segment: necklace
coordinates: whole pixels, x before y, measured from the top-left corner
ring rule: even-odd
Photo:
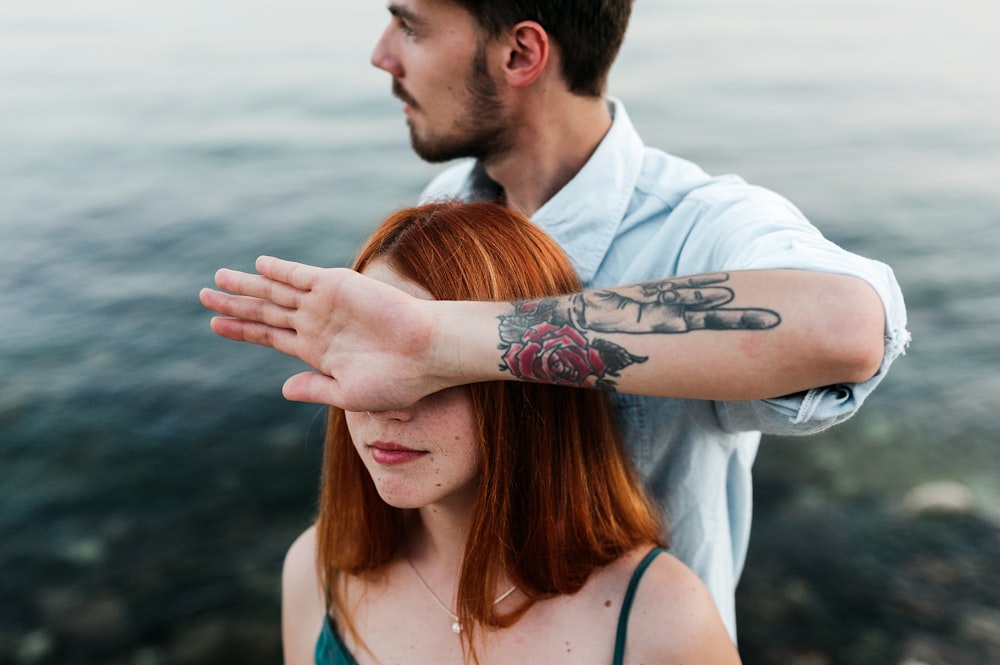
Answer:
[[[406,560],[422,585],[436,603],[440,607],[452,618],[453,622],[451,628],[455,634],[460,634],[463,630],[458,616],[444,603],[440,599],[431,588],[415,566],[408,555]],[[497,605],[512,594],[517,589],[516,584],[499,596],[492,604]]]

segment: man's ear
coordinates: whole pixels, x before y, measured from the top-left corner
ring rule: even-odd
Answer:
[[[531,84],[543,73],[549,61],[551,47],[548,35],[541,25],[533,21],[522,21],[513,27],[509,35],[507,59],[504,68],[504,73],[508,84],[512,87],[523,87]]]

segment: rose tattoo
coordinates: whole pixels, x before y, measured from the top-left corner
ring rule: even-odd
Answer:
[[[608,377],[618,376],[619,369],[637,362],[644,362],[647,358],[631,354],[622,347],[602,339],[590,341],[556,310],[556,300],[545,300],[517,304],[514,315],[500,316],[501,343],[499,348],[504,351],[500,368],[510,372],[517,378],[555,384],[614,390],[615,383]]]

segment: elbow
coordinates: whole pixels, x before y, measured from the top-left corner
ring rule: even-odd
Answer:
[[[863,284],[864,292],[852,301],[853,305],[850,311],[837,318],[839,323],[832,328],[833,335],[831,351],[839,378],[837,382],[846,383],[860,383],[871,379],[880,369],[883,361],[885,345],[885,314],[880,298],[868,285]]]
[[[868,380],[875,376],[882,365],[884,344],[881,333],[876,337],[868,336],[865,340],[860,340],[841,354],[841,367],[844,377],[840,382],[847,383],[860,383]]]

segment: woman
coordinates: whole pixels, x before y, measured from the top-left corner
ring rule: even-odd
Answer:
[[[664,551],[658,516],[632,472],[617,435],[606,396],[601,392],[510,381],[472,384],[436,392],[404,410],[374,412],[329,411],[319,518],[289,549],[283,573],[283,638],[287,665],[339,663],[602,663],[739,663],[738,655],[705,588],[687,568]],[[441,203],[401,211],[388,218],[364,245],[354,269],[424,299],[517,300],[525,313],[545,302],[539,298],[578,291],[580,286],[567,259],[552,239],[517,214],[492,204]]]

